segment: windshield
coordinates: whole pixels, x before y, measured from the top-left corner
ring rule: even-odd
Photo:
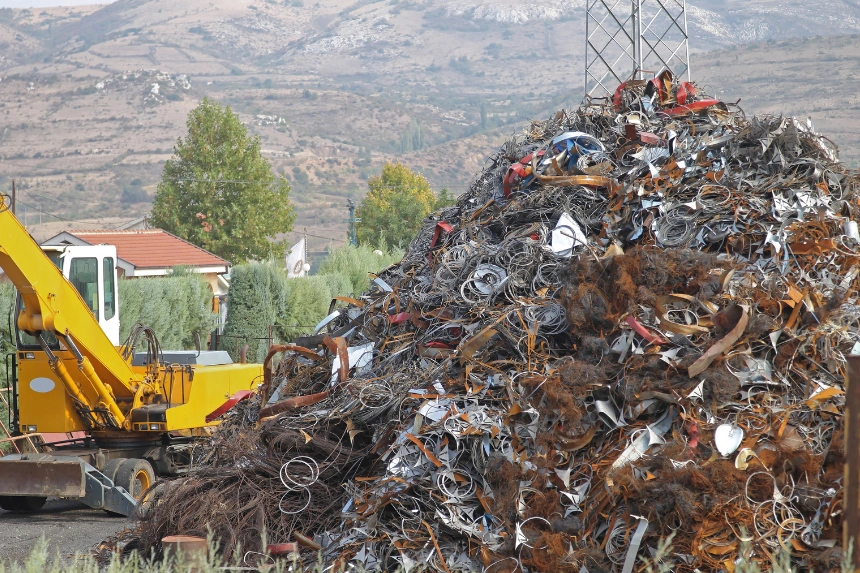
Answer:
[[[69,280],[79,293],[98,320],[99,302],[98,277],[98,259],[93,257],[85,258],[72,258],[69,276]]]

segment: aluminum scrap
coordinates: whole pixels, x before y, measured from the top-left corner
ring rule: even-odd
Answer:
[[[860,349],[858,174],[837,162],[837,147],[805,121],[771,115],[747,119],[741,109],[698,93],[696,87],[664,73],[649,81],[627,82],[610,101],[591,101],[574,111],[563,111],[505,143],[459,201],[429,218],[402,261],[381,273],[366,294],[285,352],[261,391],[262,420],[246,419],[243,432],[300,432],[310,444],[319,431],[361,457],[343,454],[343,470],[326,482],[340,510],[315,522],[290,520],[290,529],[280,526],[281,512],[265,513],[271,542],[289,542],[293,533],[313,540],[327,566],[386,571],[586,572],[638,570],[652,556],[659,540],[673,534],[672,550],[662,561],[673,571],[733,571],[739,558],[758,562],[767,571],[775,554],[787,549],[795,566],[823,571],[839,566],[841,531],[845,356]],[[272,508],[294,495],[290,513],[304,509],[311,479],[280,478],[263,498]],[[280,462],[317,476],[330,461],[298,441],[279,450]],[[314,564],[317,551],[304,550],[302,559]],[[232,426],[225,440],[242,433]]]

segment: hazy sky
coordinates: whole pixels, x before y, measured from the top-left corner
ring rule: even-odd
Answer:
[[[107,4],[114,0],[0,0],[0,8],[37,8],[61,6],[70,6],[94,4]]]

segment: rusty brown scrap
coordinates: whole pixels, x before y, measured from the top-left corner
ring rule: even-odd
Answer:
[[[740,558],[770,570],[773,558],[784,551],[798,570],[838,570],[843,544],[843,514],[850,517],[845,531],[858,535],[857,496],[845,498],[844,461],[860,454],[844,449],[847,358],[860,350],[859,174],[838,162],[837,149],[806,121],[770,116],[747,118],[738,107],[709,99],[686,85],[683,110],[673,92],[655,99],[648,81],[622,86],[611,105],[592,102],[539,123],[504,144],[456,205],[430,216],[400,262],[381,273],[366,292],[296,346],[272,348],[280,356],[262,392],[228,411],[215,437],[194,450],[192,471],[171,486],[152,492],[150,508],[135,532],[141,550],[148,551],[166,534],[217,535],[223,547],[263,552],[260,530],[274,543],[298,543],[305,564],[316,563],[318,551],[327,566],[387,570],[518,572],[640,572],[662,537],[675,536],[663,564],[671,571],[733,571]]]

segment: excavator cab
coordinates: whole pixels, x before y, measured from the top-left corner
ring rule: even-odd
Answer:
[[[112,245],[96,245],[94,246],[43,246],[42,249],[62,272],[64,277],[75,287],[107,336],[115,346],[120,346],[120,331],[118,291],[117,286],[116,248]]]
[[[117,284],[116,249],[113,245],[99,245],[97,246],[43,246],[42,249],[67,280],[75,287],[114,346],[120,346],[119,300]],[[16,342],[19,349],[40,349],[38,339],[26,332],[16,328]],[[42,335],[50,341],[51,346],[58,347],[57,339],[48,331]],[[22,300],[18,295],[14,316],[18,316],[22,308]]]

